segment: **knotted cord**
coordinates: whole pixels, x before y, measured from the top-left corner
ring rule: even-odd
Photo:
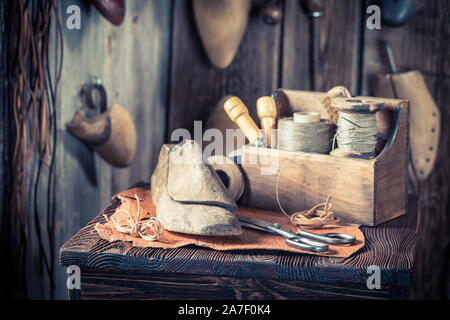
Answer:
[[[335,217],[333,212],[331,211],[332,205],[330,202],[330,196],[328,196],[326,202],[318,204],[309,210],[294,213],[291,215],[288,214],[282,206],[280,201],[279,192],[279,184],[282,171],[286,167],[288,163],[292,162],[294,164],[298,165],[297,163],[289,159],[287,160],[280,169],[277,177],[276,186],[276,199],[279,207],[283,214],[287,216],[290,220],[292,224],[299,227],[314,228],[318,228],[326,226],[337,226],[341,224],[340,219]],[[321,207],[325,208],[322,210],[317,210]]]
[[[128,210],[124,209],[118,209],[111,217],[111,221],[115,224],[116,230],[122,233],[128,234],[135,237],[139,236],[145,240],[150,241],[155,241],[159,239],[163,231],[162,227],[157,218],[154,216],[148,219],[142,220],[140,219],[141,213],[140,205],[140,201],[137,195],[135,193],[135,198],[137,202],[138,208],[136,219],[134,219]],[[126,213],[127,217],[124,217],[119,214],[122,213]],[[109,220],[106,215],[104,219]],[[149,235],[147,230],[151,233]]]

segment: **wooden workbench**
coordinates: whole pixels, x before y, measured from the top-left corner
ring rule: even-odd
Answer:
[[[68,290],[70,299],[252,299],[401,299],[406,297],[411,280],[411,273],[415,243],[416,201],[410,197],[408,214],[376,227],[362,227],[366,240],[365,247],[350,258],[340,259],[275,251],[218,251],[192,246],[169,250],[131,247],[129,243],[118,241],[111,243],[100,238],[94,228],[95,223],[106,221],[103,214],[110,216],[121,202],[116,199],[100,214],[70,239],[60,250],[60,262],[63,267],[78,265],[81,270],[81,289]],[[368,266],[379,266],[381,270],[381,288],[369,290],[367,286]]]

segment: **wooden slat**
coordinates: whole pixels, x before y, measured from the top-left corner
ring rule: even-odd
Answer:
[[[56,198],[56,219],[57,227],[55,231],[55,239],[56,255],[58,247],[73,233],[82,225],[91,219],[96,210],[100,210],[99,201],[99,191],[98,187],[100,178],[97,173],[98,157],[94,154],[79,140],[68,133],[65,129],[65,124],[71,121],[76,109],[82,104],[78,94],[82,83],[87,80],[90,75],[102,76],[103,34],[102,29],[105,23],[101,16],[92,8],[86,4],[81,5],[82,27],[80,31],[71,31],[63,27],[65,23],[66,11],[70,1],[64,1],[59,4],[60,15],[62,19],[64,36],[64,60],[63,71],[59,88],[58,118],[59,136],[57,153],[56,172],[58,172]],[[65,283],[67,276],[63,269],[55,273],[56,286],[55,297],[64,298],[67,294]],[[55,44],[54,39],[51,43],[50,52],[55,53]],[[42,197],[47,196],[42,191]],[[36,274],[35,279],[40,278]],[[37,291],[37,297],[41,294]],[[51,57],[50,61],[54,61]]]
[[[119,271],[85,269],[81,271],[81,290],[71,290],[71,299],[77,300],[82,299],[89,300],[106,299],[152,299],[165,300],[169,299],[188,300],[236,299],[243,300],[269,300],[274,299],[278,300],[291,299],[297,300],[324,299],[395,299],[404,298],[406,288],[392,288],[387,286],[379,290],[370,290],[363,284],[352,287],[347,284],[335,283],[314,283],[303,281],[279,281],[268,279],[246,279],[230,277],[220,277],[200,275],[172,274],[153,272],[133,272],[125,274]]]
[[[360,31],[360,21],[361,1],[355,0],[345,1],[345,5],[339,0],[325,1],[325,9],[324,16],[320,18],[320,31],[321,35],[320,50],[322,69],[322,74],[318,76],[318,91],[326,91],[337,85],[345,85],[354,95],[358,95],[358,42]],[[282,87],[288,89],[295,89],[310,90],[310,68],[309,64],[310,44],[310,21],[299,1],[291,1],[287,0],[285,6],[285,13],[283,39],[282,82]]]
[[[417,14],[408,24],[399,28],[390,28],[383,25],[381,30],[365,30],[364,57],[364,77],[363,88],[364,94],[371,95],[370,84],[374,74],[389,72],[388,64],[380,48],[379,41],[386,38],[391,45],[399,71],[416,70],[422,72],[432,95],[440,108],[442,118],[440,123],[448,123],[450,119],[448,110],[450,103],[450,61],[449,57],[450,29],[450,3],[446,1],[427,1],[424,9]],[[444,125],[441,129],[441,137],[437,159],[434,170],[422,187],[422,198],[423,202],[421,226],[418,236],[412,297],[421,298],[447,298],[448,260],[448,241],[443,240],[442,236],[450,233],[448,192],[450,184],[450,174],[448,162],[450,132],[449,127]]]
[[[136,181],[141,180],[149,181],[151,173],[155,167],[160,148],[164,141],[165,131],[169,60],[169,49],[171,1],[144,0],[127,1],[127,15],[122,25],[118,28],[108,23],[104,27],[104,33],[102,41],[104,46],[104,53],[102,67],[104,82],[109,94],[109,103],[116,102],[123,105],[131,114],[136,126],[138,139],[136,156],[130,167],[123,169],[112,168],[102,161],[101,170],[101,206],[108,205],[111,196],[127,188]]]
[[[256,117],[256,99],[263,95],[269,95],[277,86],[279,44],[280,38],[280,26],[269,26],[265,24],[259,14],[259,8],[267,1],[256,0],[252,1],[252,12],[247,29],[234,61],[226,70],[217,70],[210,64],[202,45],[196,28],[191,5],[191,1],[174,1],[174,21],[173,30],[170,93],[170,107],[168,129],[168,139],[175,128],[184,128],[192,130],[194,120],[205,120],[209,112],[223,95],[232,94],[241,97],[248,107],[253,117]]]

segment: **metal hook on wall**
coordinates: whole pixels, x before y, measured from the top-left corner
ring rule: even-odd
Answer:
[[[80,91],[80,95],[83,101],[85,102],[89,109],[93,110],[97,110],[101,113],[105,112],[107,108],[107,94],[105,89],[100,78],[96,76],[91,76],[89,81],[85,82],[82,87]],[[97,91],[99,98],[98,105],[96,104],[94,96]]]

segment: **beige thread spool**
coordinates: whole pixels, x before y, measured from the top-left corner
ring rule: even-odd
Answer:
[[[378,139],[377,134],[377,130],[376,113],[381,110],[384,106],[383,102],[354,98],[336,98],[332,100],[332,107],[339,111],[339,115],[337,123],[337,127],[336,140],[339,147],[331,152],[332,156],[355,157],[369,159],[375,157]]]
[[[331,151],[331,145],[334,135],[334,125],[331,121],[324,119],[320,119],[320,114],[316,112],[296,112],[292,117],[280,119],[278,123],[278,149],[286,151],[298,151],[314,153],[327,154]]]

